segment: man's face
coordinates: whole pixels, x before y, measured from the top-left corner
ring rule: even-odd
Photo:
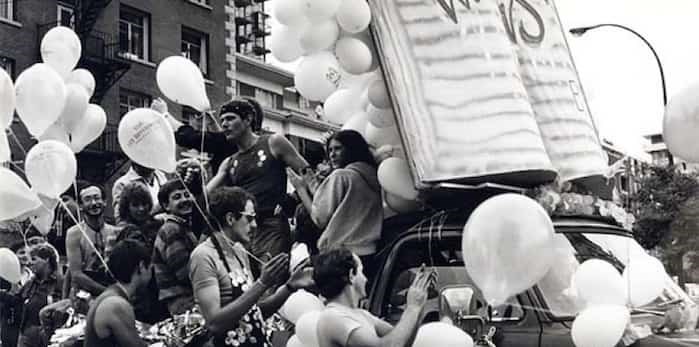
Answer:
[[[244,244],[248,244],[250,241],[250,230],[257,227],[255,216],[256,216],[253,202],[249,200],[246,203],[245,208],[243,212],[241,212],[240,218],[236,219],[232,216],[229,217],[229,223],[232,228],[234,236],[237,240]]]
[[[105,205],[103,197],[100,189],[94,186],[90,186],[80,191],[79,197],[80,201],[80,207],[82,211],[86,214],[90,216],[97,217],[103,214]]]
[[[350,276],[351,284],[353,288],[358,295],[361,300],[367,297],[366,288],[368,280],[366,276],[364,275],[363,270],[363,266],[361,261],[357,254],[353,255],[356,265],[356,274]]]
[[[234,140],[240,138],[247,130],[250,126],[249,121],[243,118],[239,115],[235,113],[231,112],[227,112],[220,116],[221,126],[223,132],[228,140]]]
[[[189,216],[192,212],[193,203],[190,194],[184,189],[178,189],[170,193],[168,199],[168,203],[165,209],[170,213],[177,216],[184,217]]]

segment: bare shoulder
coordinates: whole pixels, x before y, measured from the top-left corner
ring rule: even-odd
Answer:
[[[119,321],[120,322],[131,320],[131,321],[135,320],[133,309],[127,300],[118,296],[112,296],[101,301],[94,314],[94,325],[96,333],[99,337],[104,338],[110,335],[113,328],[117,326]]]

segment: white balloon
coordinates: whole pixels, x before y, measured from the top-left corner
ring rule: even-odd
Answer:
[[[589,259],[582,263],[578,268],[573,277],[573,282],[579,296],[585,303],[586,307],[598,305],[625,305],[627,300],[626,293],[626,287],[621,275],[609,262],[598,259]]]
[[[395,125],[395,118],[392,109],[382,109],[378,108],[371,104],[370,103],[367,109],[368,119],[369,123],[375,127],[382,128],[391,127]]]
[[[586,309],[577,316],[572,325],[571,333],[574,344],[578,347],[614,347],[621,339],[630,319],[630,315],[628,309],[623,306],[594,306]]]
[[[372,82],[369,87],[368,94],[369,102],[376,107],[382,109],[386,109],[391,107],[391,103],[386,86],[382,79],[379,79]]]
[[[401,146],[401,142],[397,127],[393,126],[378,128],[374,126],[370,123],[368,123],[366,128],[365,137],[368,143],[375,148],[379,148],[385,145],[390,145],[394,146],[399,147]]]
[[[305,347],[304,345],[295,334],[287,341],[286,347]]]
[[[420,326],[417,333],[412,347],[472,347],[474,343],[473,339],[464,331],[451,324],[440,322],[432,322]]]
[[[303,290],[298,290],[289,297],[279,311],[280,315],[292,323],[296,324],[300,318],[307,313],[319,311],[323,310],[324,306],[321,300],[316,296]]]
[[[358,33],[367,29],[371,21],[371,9],[366,1],[350,0],[342,0],[336,15],[337,21],[342,28],[344,30],[351,33]]]
[[[366,132],[368,121],[368,117],[367,113],[363,111],[359,111],[350,117],[350,119],[342,126],[341,130],[354,130],[360,133],[364,137],[366,138]]]
[[[379,182],[383,189],[388,193],[393,194],[407,200],[415,200],[418,196],[418,192],[413,181],[407,161],[399,158],[389,158],[380,163],[377,173]]]
[[[89,104],[87,109],[78,125],[71,134],[70,146],[75,153],[79,152],[101,135],[105,128],[107,123],[107,117],[105,111],[99,105]]]
[[[176,163],[175,152],[176,148],[174,134],[174,132],[165,118],[155,111],[148,108],[138,108],[128,112],[121,120],[118,129],[118,139],[121,147],[125,154],[132,160],[141,165],[149,168],[158,169],[171,173],[175,171]]]
[[[337,89],[342,78],[339,65],[334,55],[328,52],[320,52],[303,58],[299,65],[294,77],[295,87],[305,98],[315,101],[324,101]]]
[[[84,87],[75,83],[66,84],[66,102],[59,118],[68,132],[73,132],[83,117],[87,109],[89,101],[89,97],[88,93]]]
[[[210,102],[206,93],[205,82],[201,71],[197,65],[187,58],[180,56],[171,56],[164,59],[158,66],[156,73],[156,78],[157,84],[161,92],[169,99],[176,103],[189,106],[201,112],[206,111],[211,109]]]
[[[41,141],[31,148],[27,155],[25,163],[25,172],[28,180],[32,186],[37,192],[49,197],[56,198],[70,187],[75,180],[77,175],[77,162],[74,154],[66,144],[53,140]]]
[[[625,269],[623,275],[623,280],[628,286],[629,301],[633,307],[640,307],[650,303],[662,294],[665,284],[666,273],[663,265],[658,259],[645,255],[633,257]]]
[[[0,68],[0,130],[4,130],[10,126],[13,120],[16,103],[14,86],[11,78],[4,69]]]
[[[20,282],[21,276],[20,263],[18,258],[14,252],[7,248],[0,248],[0,277],[13,284],[16,284]]]
[[[35,209],[42,205],[36,193],[32,192],[25,182],[16,174],[12,171],[4,167],[0,167],[0,193],[0,221],[15,218]]]
[[[16,108],[19,116],[31,134],[37,137],[39,136],[58,119],[64,107],[66,98],[66,88],[62,79],[52,68],[45,64],[39,63],[33,65],[22,72],[18,77],[15,84],[16,100]]]
[[[53,124],[40,136],[37,138],[41,141],[48,140],[54,140],[60,142],[69,146],[70,140],[69,134],[60,120]]]
[[[672,154],[691,163],[699,163],[699,141],[696,141],[696,135],[699,131],[699,101],[696,99],[699,94],[699,83],[695,83],[682,91],[670,99],[665,111],[663,122],[663,139]]]
[[[66,78],[77,64],[80,58],[82,49],[79,37],[72,29],[64,26],[58,26],[49,30],[42,39],[40,47],[41,56],[43,61],[54,69],[61,77]]]
[[[54,221],[55,217],[55,210],[47,207],[42,206],[37,209],[33,215],[29,217],[31,224],[43,235],[47,235],[50,231]]]
[[[352,74],[362,74],[368,72],[372,64],[372,55],[370,50],[365,43],[358,39],[351,37],[344,37],[338,41],[335,48],[335,52],[339,62],[343,69]]]
[[[307,18],[314,22],[318,22],[329,19],[334,16],[338,9],[340,5],[340,0],[305,0],[304,3],[305,11]]]
[[[80,68],[72,71],[70,75],[66,81],[66,83],[75,83],[80,85],[84,87],[89,97],[93,96],[96,85],[95,79],[92,73],[85,69]]]
[[[295,328],[297,337],[304,345],[309,347],[318,346],[317,327],[318,322],[321,311],[313,311],[305,314],[301,316],[298,320]]]
[[[336,21],[332,19],[309,25],[305,27],[301,34],[299,39],[300,45],[306,54],[311,54],[328,49],[337,41],[340,32]]]
[[[299,26],[306,22],[304,0],[275,0],[274,4],[273,15],[276,20],[280,23],[287,26]]]
[[[11,160],[11,150],[9,144],[8,137],[7,139],[7,134],[4,130],[0,130],[0,163],[2,163],[7,162]]]
[[[291,62],[299,58],[304,52],[304,51],[300,43],[300,31],[294,28],[282,25],[279,25],[272,28],[272,31],[270,39],[270,49],[273,56],[281,62]]]
[[[413,212],[419,210],[421,206],[419,202],[415,200],[410,200],[404,199],[399,196],[390,193],[386,193],[384,197],[385,203],[390,209],[396,212],[401,213],[408,213]]]
[[[327,98],[323,106],[325,118],[329,121],[336,124],[343,124],[348,121],[353,114],[361,111],[357,99],[358,97],[354,91],[349,89],[338,89]]]

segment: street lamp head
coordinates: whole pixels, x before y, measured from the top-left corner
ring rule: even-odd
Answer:
[[[573,28],[569,30],[570,33],[575,36],[581,36],[587,32],[590,28],[591,27],[579,27],[577,28]]]

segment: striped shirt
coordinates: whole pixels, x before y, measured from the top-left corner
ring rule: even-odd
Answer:
[[[152,262],[155,269],[155,275],[159,290],[159,300],[169,300],[184,296],[192,296],[192,286],[189,277],[189,259],[191,253],[197,245],[196,236],[192,233],[189,221],[177,216],[171,215],[167,215],[164,224],[160,228],[156,237],[153,251]]]

